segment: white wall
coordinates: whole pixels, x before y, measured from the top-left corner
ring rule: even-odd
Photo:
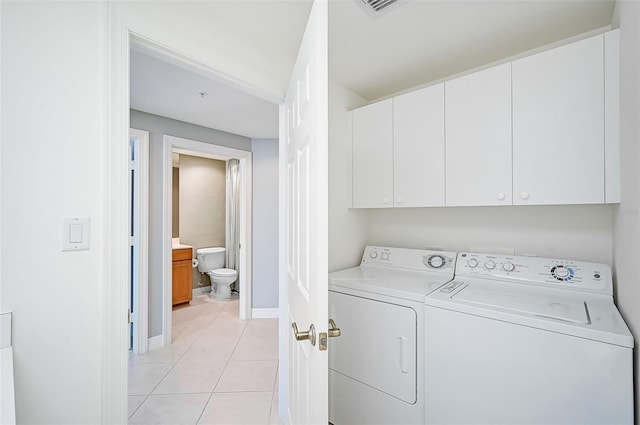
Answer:
[[[434,208],[383,209],[371,211],[367,243],[373,244],[419,248],[432,247],[455,251],[501,252],[500,249],[506,249],[517,254],[523,254],[601,262],[611,265],[612,235],[612,207],[603,205],[579,205],[575,206],[521,206]]]
[[[637,265],[640,254],[640,82],[640,1],[617,1],[613,24],[619,23],[621,40],[621,67],[620,71],[621,99],[620,109],[621,113],[620,127],[621,143],[621,205],[615,212],[613,240],[614,273],[617,305],[635,337],[637,347],[640,334],[640,270]],[[636,389],[636,423],[640,417],[640,374],[636,373],[635,385]],[[640,363],[639,351],[636,347],[634,357],[636,371]]]
[[[163,224],[162,220],[163,200],[163,158],[163,135],[169,135],[232,148],[242,150],[251,151],[250,139],[241,136],[183,122],[131,109],[130,116],[130,127],[149,131],[149,148],[150,152],[149,177],[149,283],[149,337],[161,335],[163,323],[162,314],[163,306],[162,299],[163,295],[162,276],[162,250]]]
[[[368,211],[348,209],[351,205],[351,139],[350,126],[347,119],[347,111],[364,104],[365,100],[351,92],[335,81],[329,80],[329,150],[328,154],[329,168],[329,180],[328,184],[329,200],[328,218],[329,222],[328,253],[328,266],[330,272],[359,265],[367,236]]]
[[[2,76],[1,110],[1,171],[2,239],[0,311],[13,311],[13,324],[17,422],[23,424],[93,424],[101,421],[104,261],[106,152],[106,50],[106,5],[96,2],[1,2]],[[61,253],[61,220],[65,216],[89,216],[91,221],[90,250]]]
[[[279,248],[278,237],[279,220],[278,215],[278,143],[278,139],[252,139],[253,173],[253,183],[252,187],[253,195],[253,265],[252,308],[277,308],[279,296],[278,287],[278,252]]]

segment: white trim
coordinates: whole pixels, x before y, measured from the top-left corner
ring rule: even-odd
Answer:
[[[148,341],[148,350],[151,351],[158,349],[163,348],[164,344],[164,337],[162,334],[149,338]]]
[[[102,391],[101,396],[101,423],[106,424],[126,423],[127,413],[128,326],[126,318],[128,294],[128,263],[127,256],[129,241],[126,233],[128,228],[127,212],[128,198],[128,157],[127,153],[129,122],[129,29],[117,12],[117,5],[113,3],[105,3],[109,15],[108,32],[105,38],[109,53],[106,70],[108,81],[104,90],[108,105],[105,120],[106,124],[103,154],[102,186],[106,195],[103,201],[103,232],[105,236],[102,292],[104,310],[102,331],[101,370]]]
[[[164,290],[163,327],[166,346],[171,343],[172,316],[171,278],[172,256],[172,213],[171,196],[166,195],[171,192],[173,176],[172,171],[172,152],[223,160],[235,158],[240,160],[240,233],[239,242],[241,246],[239,262],[239,315],[241,319],[251,319],[251,303],[252,281],[251,283],[252,221],[251,201],[252,193],[252,152],[245,151],[168,135],[164,135],[163,140],[163,262],[163,286]]]
[[[279,318],[280,311],[279,308],[253,308],[252,311],[252,319],[269,318]]]
[[[138,250],[136,259],[137,263],[137,279],[134,279],[133,320],[133,353],[142,354],[148,351],[148,239],[149,215],[149,131],[130,128],[129,137],[138,141],[137,154],[137,173],[138,177],[137,184],[138,224],[136,230]]]
[[[279,328],[279,380],[278,384],[279,392],[279,417],[281,423],[290,424],[290,419],[288,409],[289,396],[288,392],[289,356],[289,340],[291,333],[289,321],[288,272],[288,248],[287,219],[288,215],[287,202],[287,174],[280,171],[286,168],[286,150],[287,132],[286,109],[284,104],[280,104],[279,109],[279,223],[279,254],[278,258],[279,264]]]

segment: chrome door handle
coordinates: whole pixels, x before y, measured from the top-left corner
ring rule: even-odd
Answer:
[[[316,335],[315,328],[313,324],[310,325],[309,331],[304,331],[302,332],[298,330],[296,322],[292,322],[292,327],[296,340],[299,341],[309,340],[313,347],[316,343]]]
[[[330,328],[328,331],[328,336],[331,337],[338,337],[341,335],[341,331],[340,328],[337,327],[333,319],[329,319]]]

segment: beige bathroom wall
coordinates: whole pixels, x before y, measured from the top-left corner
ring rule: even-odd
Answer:
[[[186,155],[180,155],[179,180],[179,235],[181,243],[193,246],[195,255],[195,250],[202,247],[225,246],[226,162]]]

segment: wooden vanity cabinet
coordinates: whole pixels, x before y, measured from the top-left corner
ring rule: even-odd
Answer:
[[[172,256],[172,305],[190,302],[192,298],[192,282],[193,278],[192,265],[192,248],[185,248],[183,249],[174,249]]]

